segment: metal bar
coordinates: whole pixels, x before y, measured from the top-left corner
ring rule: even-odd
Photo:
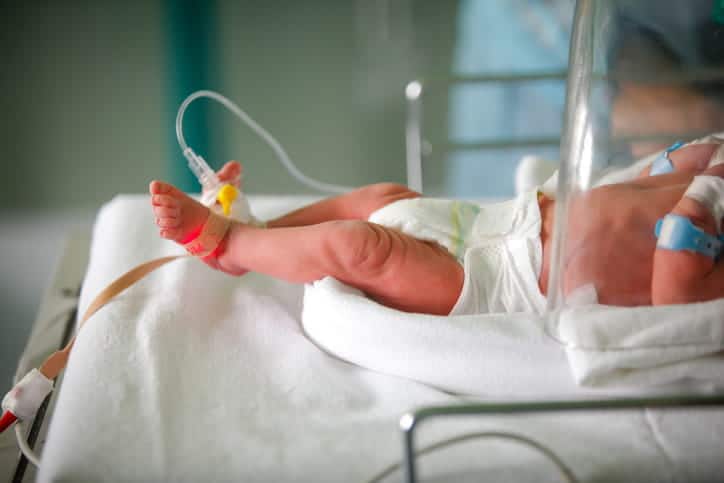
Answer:
[[[482,150],[507,149],[524,147],[547,146],[556,146],[560,145],[560,137],[537,137],[503,138],[494,140],[474,142],[463,142],[449,141],[444,148],[449,151],[458,150]],[[666,142],[680,140],[697,139],[711,134],[710,131],[697,131],[673,133],[638,134],[614,136],[609,139],[611,144],[621,144],[644,141],[649,142]]]
[[[645,141],[658,142],[667,142],[679,140],[685,140],[701,138],[711,134],[711,131],[704,131],[699,130],[695,131],[687,131],[675,133],[666,133],[666,132],[650,134],[639,134],[615,136],[610,139],[610,143],[628,143]]]
[[[421,97],[423,90],[422,84],[416,80],[407,84],[405,91],[406,103],[406,124],[405,129],[406,151],[407,184],[410,189],[422,193],[423,188],[422,169],[422,102]]]
[[[655,85],[682,84],[712,82],[716,81],[720,82],[724,82],[724,67],[698,67],[679,71],[657,71],[654,75],[650,72],[639,71],[641,72],[632,71],[621,73],[617,73],[607,76],[594,76],[594,79],[635,82],[644,84]]]
[[[567,77],[567,70],[561,70],[559,71],[539,72],[517,73],[512,72],[508,73],[470,75],[456,75],[443,79],[438,80],[444,84],[483,83],[514,83],[553,80],[559,80],[564,81]],[[436,82],[433,78],[432,83]]]
[[[720,81],[724,80],[724,67],[697,67],[675,71],[657,71],[653,76],[651,72],[639,71],[630,71],[606,74],[592,73],[592,79],[598,81],[634,82],[652,85],[681,84]],[[517,73],[513,72],[490,74],[464,75],[456,75],[448,77],[428,79],[426,83],[437,85],[463,84],[468,83],[474,84],[493,83],[515,83],[545,81],[556,80],[565,81],[569,75],[567,69],[558,71]]]
[[[406,481],[412,483],[416,482],[416,467],[414,441],[414,432],[422,422],[437,417],[454,416],[515,414],[570,411],[611,410],[620,410],[644,408],[674,408],[724,406],[724,393],[705,395],[671,395],[654,397],[567,401],[540,401],[509,403],[482,403],[425,407],[414,410],[403,415],[400,420],[400,427],[403,433],[404,445],[404,457]]]
[[[448,151],[453,150],[475,150],[498,149],[505,149],[521,147],[542,146],[560,146],[560,137],[553,137],[537,137],[505,138],[475,142],[469,142],[451,141],[447,142],[445,147]]]

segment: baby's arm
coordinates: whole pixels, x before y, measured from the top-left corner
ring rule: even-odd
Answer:
[[[724,297],[724,262],[722,254],[718,260],[702,254],[684,250],[676,251],[657,247],[654,257],[652,284],[652,301],[654,305],[691,303]],[[724,219],[715,219],[710,209],[701,202],[685,195],[674,208],[671,213],[686,217],[697,227],[714,236],[722,232]],[[718,165],[703,171],[703,175],[724,178],[724,165]],[[719,204],[724,196],[724,192],[718,192]]]
[[[711,143],[699,144],[688,145],[669,153],[668,158],[670,161],[675,173],[680,173],[697,174],[709,167],[712,157],[720,145]],[[649,165],[643,169],[639,176],[641,179],[649,176],[653,166]]]

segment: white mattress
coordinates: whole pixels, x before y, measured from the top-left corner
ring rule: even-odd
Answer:
[[[256,275],[235,278],[214,272],[195,260],[184,260],[160,269],[99,312],[81,332],[68,365],[43,455],[39,481],[366,481],[402,455],[397,421],[402,413],[415,406],[456,402],[463,399],[413,381],[358,368],[319,349],[303,333],[300,320],[303,288]],[[486,430],[515,432],[546,444],[569,466],[580,481],[718,481],[724,472],[724,410],[675,410],[504,417],[433,422],[422,427],[419,443],[423,445],[462,432]],[[100,289],[126,269],[151,258],[179,251],[174,245],[158,238],[145,196],[119,196],[102,208],[95,226],[90,261],[81,301],[81,311]],[[422,481],[561,481],[552,463],[531,449],[503,440],[483,440],[447,449],[421,459]],[[251,199],[255,214],[265,218],[307,200],[297,198],[275,199]],[[544,368],[533,365],[526,369],[543,381],[549,376]],[[398,471],[383,481],[401,481]]]

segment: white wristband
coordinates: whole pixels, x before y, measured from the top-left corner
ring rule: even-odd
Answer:
[[[52,380],[48,379],[41,373],[37,369],[33,369],[16,384],[11,391],[6,394],[2,401],[2,409],[11,412],[19,419],[24,420],[32,418],[36,413],[45,398],[53,390],[53,384]]]
[[[718,176],[703,175],[696,176],[686,191],[684,196],[696,200],[707,208],[711,213],[715,220],[717,231],[720,235],[722,232],[722,219],[724,216],[724,179]]]

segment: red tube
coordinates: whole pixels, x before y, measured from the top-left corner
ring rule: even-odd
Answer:
[[[0,433],[1,433],[15,422],[17,418],[13,413],[9,411],[5,411],[0,419]]]

